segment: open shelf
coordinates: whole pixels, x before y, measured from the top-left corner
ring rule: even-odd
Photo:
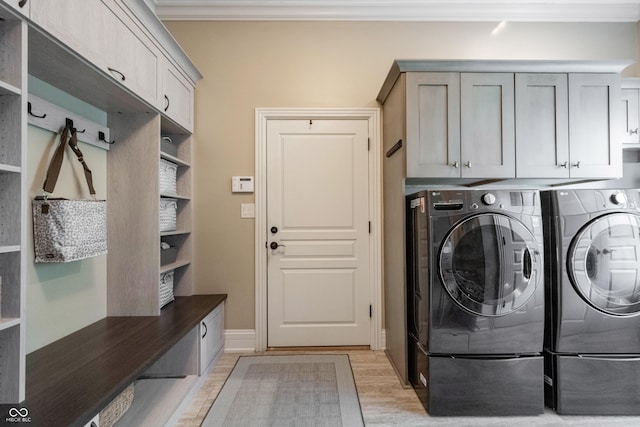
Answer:
[[[160,156],[163,159],[167,160],[176,164],[180,166],[187,167],[191,167],[190,163],[180,159],[179,158],[167,153],[161,151]]]
[[[16,326],[20,324],[20,318],[6,318],[0,317],[0,331]]]
[[[22,93],[21,89],[1,80],[0,81],[0,95],[21,95]]]
[[[182,401],[189,393],[198,379],[197,375],[188,375],[182,378],[146,378],[138,380],[134,383],[134,397],[131,406],[114,426],[161,426],[166,424],[179,407]]]
[[[178,260],[175,262],[170,264],[162,265],[160,269],[160,273],[163,273],[168,271],[177,269],[191,264],[191,260]]]
[[[21,167],[17,166],[2,164],[0,164],[0,173],[6,172],[11,173],[21,173]]]

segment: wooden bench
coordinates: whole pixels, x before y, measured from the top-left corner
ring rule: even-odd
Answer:
[[[175,301],[163,308],[160,316],[148,317],[107,317],[27,355],[26,360],[26,400],[20,406],[27,408],[32,422],[39,426],[82,426],[91,421],[105,406],[185,337],[196,329],[205,317],[226,300],[226,294],[216,295],[198,295],[186,297],[176,297]]]

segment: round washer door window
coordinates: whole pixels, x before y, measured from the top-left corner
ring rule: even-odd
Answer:
[[[576,291],[593,307],[608,314],[623,316],[640,315],[640,216],[627,213],[615,213],[602,216],[591,222],[578,233],[570,246],[567,260],[569,276]]]
[[[543,273],[541,253],[533,235],[520,221],[506,215],[491,213],[493,214],[481,214],[462,220],[449,231],[440,248],[439,263],[439,273],[444,287],[453,300],[466,310],[476,315],[491,316],[502,316],[516,311],[526,304],[535,292]]]

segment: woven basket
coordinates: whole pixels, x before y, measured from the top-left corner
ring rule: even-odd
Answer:
[[[177,199],[167,198],[160,198],[159,212],[160,232],[169,231],[175,231],[177,227],[176,223],[177,211]]]
[[[174,272],[175,271],[171,270],[160,274],[159,289],[159,304],[161,309],[165,305],[174,300],[173,286],[174,280]]]
[[[168,194],[173,195],[177,194],[176,182],[177,178],[177,165],[164,159],[160,159],[159,172],[159,190],[160,194]]]
[[[134,384],[132,383],[103,409],[99,414],[99,425],[102,427],[110,427],[114,425],[130,407],[134,397]]]

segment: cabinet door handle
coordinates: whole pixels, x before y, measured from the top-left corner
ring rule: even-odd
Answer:
[[[207,335],[208,329],[206,324],[203,320],[202,325],[204,328],[204,332],[201,338],[203,338]]]
[[[465,165],[467,168],[471,168],[471,162],[469,161],[467,161]]]
[[[565,168],[569,167],[568,166],[568,162],[566,160],[564,163],[558,164],[558,167]]]
[[[19,7],[22,8],[26,5],[27,1],[28,0],[20,0],[18,4]]]
[[[582,162],[578,161],[577,163],[571,165],[573,166],[571,167],[580,168],[580,163]]]
[[[455,168],[459,168],[459,162],[457,161],[455,161],[451,166]]]
[[[121,80],[124,81],[126,80],[125,75],[121,72],[113,68],[109,67],[108,68],[108,69],[112,74],[115,73],[119,75]]]
[[[631,130],[629,130],[629,134],[631,135],[636,134],[637,136],[638,132],[638,128]]]
[[[167,95],[164,95],[164,99],[166,100],[166,105],[164,109],[164,112],[168,112],[166,111],[168,110],[170,105],[170,101]]]

